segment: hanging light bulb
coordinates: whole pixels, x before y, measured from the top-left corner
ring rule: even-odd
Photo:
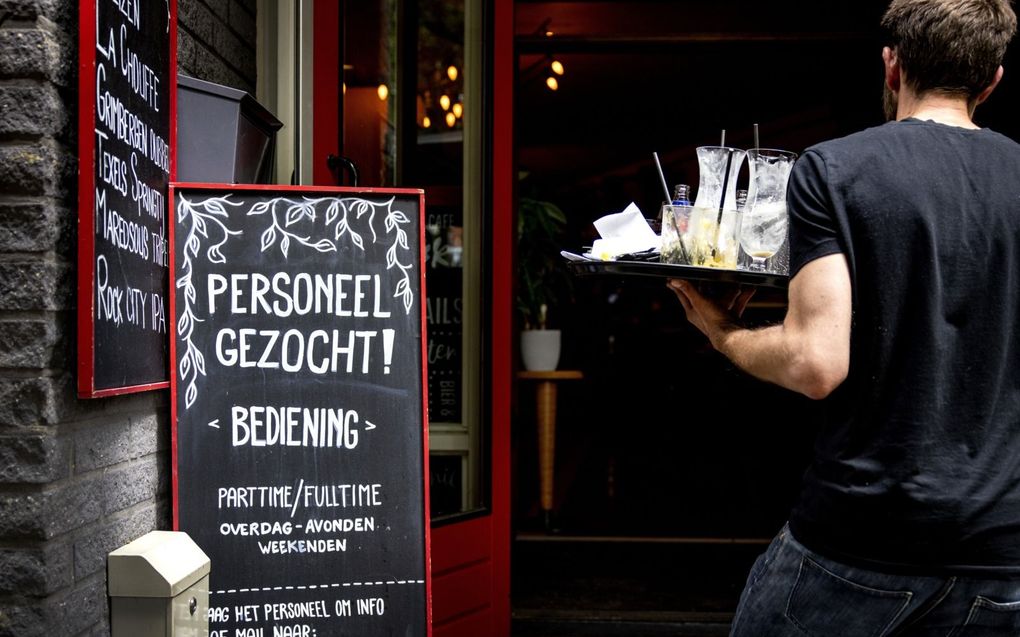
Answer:
[[[452,108],[452,112],[456,118],[461,118],[463,114],[463,108],[462,104],[458,102],[458,103],[453,104]]]
[[[564,73],[564,67],[562,63],[558,60],[554,59],[551,63],[550,68],[554,74],[562,76]]]
[[[423,128],[427,128],[426,129],[431,127],[431,121],[429,117],[426,115],[423,119],[422,124]]]
[[[452,128],[455,125],[457,117],[451,112],[448,112],[446,115],[445,120],[448,126]]]
[[[378,96],[381,101],[387,100],[389,94],[389,90],[386,84],[385,83],[378,85],[377,92]]]
[[[549,89],[553,91],[557,91],[559,87],[557,78],[553,76],[549,76],[546,80],[546,84]]]
[[[447,69],[447,75],[450,81],[456,81],[459,74],[457,67],[451,64]]]
[[[439,98],[440,105],[444,111],[448,111],[450,109],[451,101],[448,96],[444,94]]]

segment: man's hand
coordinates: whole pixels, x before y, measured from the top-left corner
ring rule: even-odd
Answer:
[[[679,279],[670,279],[666,284],[676,295],[685,311],[688,321],[708,337],[713,346],[717,347],[718,340],[726,333],[739,328],[737,322],[754,294],[754,288],[738,288],[719,301],[709,299],[703,295],[689,282]]]

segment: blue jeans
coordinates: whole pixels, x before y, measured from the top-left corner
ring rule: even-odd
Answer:
[[[1020,580],[894,575],[851,567],[811,552],[794,538],[785,526],[752,567],[731,627],[731,637],[815,636],[820,637],[871,637],[894,636],[955,637],[1020,636]]]

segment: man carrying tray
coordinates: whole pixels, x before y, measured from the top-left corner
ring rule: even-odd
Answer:
[[[732,635],[1020,635],[1020,144],[972,123],[973,112],[1003,77],[1001,63],[1017,22],[1009,0],[893,0],[882,21],[889,44],[884,50],[887,114],[896,121],[808,149],[795,167],[787,193],[791,223],[791,274],[788,312],[782,324],[749,331],[736,322],[749,297],[743,293],[724,305],[705,298],[689,282],[670,281],[691,322],[707,335],[714,347],[750,374],[825,402],[825,419],[791,519],[752,568],[732,626]]]

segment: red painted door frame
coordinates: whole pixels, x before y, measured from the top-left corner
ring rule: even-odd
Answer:
[[[510,627],[510,416],[512,380],[513,244],[516,234],[513,221],[514,171],[513,164],[514,0],[489,0],[492,14],[492,68],[486,70],[492,75],[491,198],[490,203],[492,236],[491,267],[491,389],[489,422],[490,466],[490,505],[487,514],[433,528],[431,538],[432,557],[433,633],[436,637],[509,637]],[[316,184],[332,184],[332,178],[324,163],[329,154],[339,155],[338,112],[341,93],[339,68],[338,2],[316,2],[314,9],[314,158],[313,178]]]

